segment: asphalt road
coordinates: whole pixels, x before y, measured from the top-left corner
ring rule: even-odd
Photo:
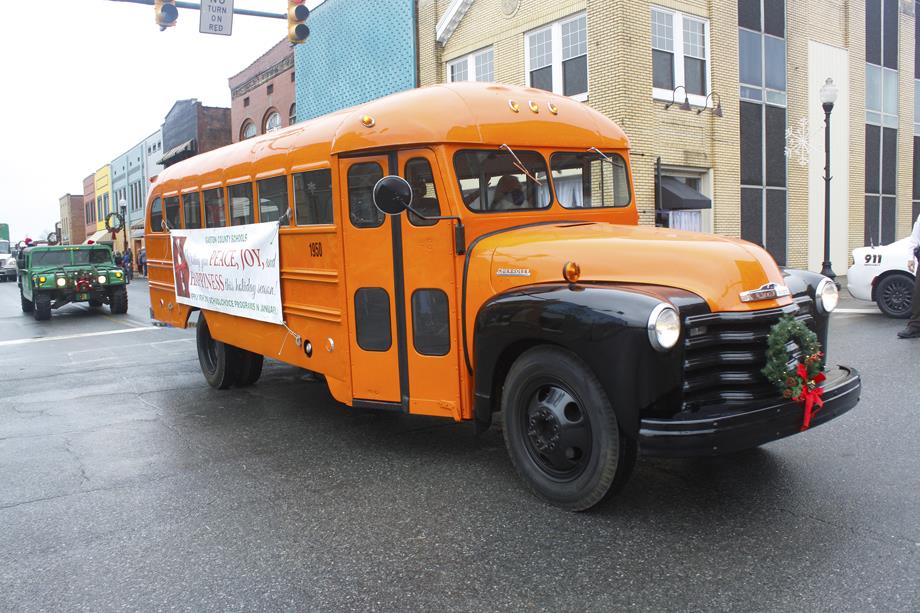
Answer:
[[[199,371],[192,332],[149,327],[145,283],[130,286],[130,310],[126,317],[72,305],[55,312],[49,323],[21,314],[15,283],[0,285],[0,610],[220,609],[545,610],[920,610],[920,383],[917,376],[920,342],[895,339],[901,323],[868,313],[837,314],[832,318],[831,360],[860,368],[865,389],[856,409],[829,424],[755,450],[719,459],[671,460],[641,458],[631,481],[617,499],[593,513],[573,514],[544,505],[525,492],[508,461],[499,432],[476,437],[471,426],[432,419],[353,411],[331,400],[324,386],[299,369],[271,361],[258,385],[244,390],[217,391],[208,387]],[[872,308],[849,300],[845,307]]]

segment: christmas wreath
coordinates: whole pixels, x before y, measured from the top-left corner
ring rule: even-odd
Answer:
[[[823,388],[821,384],[825,381],[823,354],[816,334],[790,315],[785,315],[772,327],[768,336],[767,362],[762,372],[768,380],[779,388],[784,398],[795,400],[804,406],[802,430],[808,429],[812,417],[823,405]]]

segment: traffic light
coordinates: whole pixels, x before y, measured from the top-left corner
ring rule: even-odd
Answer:
[[[288,39],[291,44],[299,44],[304,42],[309,35],[309,27],[304,23],[309,16],[310,11],[305,4],[305,0],[288,0]]]
[[[160,26],[161,31],[168,27],[175,27],[178,16],[178,11],[175,5],[175,0],[154,0],[156,24]]]

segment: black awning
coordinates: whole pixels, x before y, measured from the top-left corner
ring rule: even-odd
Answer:
[[[663,176],[661,180],[660,191],[660,201],[657,208],[661,210],[688,210],[711,209],[711,200],[693,188],[673,177]]]

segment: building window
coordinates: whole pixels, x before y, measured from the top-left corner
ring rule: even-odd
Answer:
[[[250,103],[250,99],[249,97],[245,97],[243,100],[243,104],[244,108],[249,107]]]
[[[289,125],[292,125],[296,123],[296,103],[295,103],[291,105],[289,113]]]
[[[242,126],[240,136],[240,140],[245,140],[254,137],[257,133],[257,129],[254,123],[250,120],[246,120]]]
[[[279,113],[275,110],[271,110],[267,116],[265,122],[264,128],[264,132],[267,133],[279,129],[281,126],[281,117]]]
[[[448,82],[454,82],[470,80],[484,82],[489,82],[494,81],[493,56],[493,52],[492,48],[488,48],[455,59],[448,62],[447,74]]]
[[[274,88],[273,84],[268,84],[266,90],[268,95],[269,95],[273,94]]]
[[[709,91],[709,24],[708,20],[661,8],[657,7],[651,9],[653,77],[653,98],[671,101],[674,97],[674,88],[684,87],[691,103],[702,106]]]
[[[292,83],[295,82],[295,72],[293,71],[291,71],[290,76],[290,80]]]
[[[525,37],[525,61],[528,85],[537,88],[572,97],[581,101],[588,99],[587,65],[587,31],[585,14],[581,13],[528,33]]]
[[[864,244],[886,244],[895,241],[897,209],[896,199],[898,164],[897,148],[898,129],[898,0],[881,0],[881,2],[867,2],[865,18],[866,28],[866,83],[865,172]]]
[[[780,265],[785,265],[787,246],[787,187],[785,147],[786,113],[785,4],[783,0],[757,0],[753,2],[739,2],[739,61],[740,101],[741,238],[765,247]]]

